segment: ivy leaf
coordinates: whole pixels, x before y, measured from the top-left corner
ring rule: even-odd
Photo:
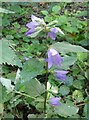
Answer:
[[[42,62],[37,60],[38,59],[32,58],[28,61],[27,60],[23,66],[23,70],[21,71],[21,75],[24,83],[24,81],[28,81],[40,74],[42,73],[43,69],[43,63]]]
[[[3,87],[4,85],[7,90],[7,92],[11,92],[14,88],[15,87],[11,84],[11,80],[1,77],[0,79],[1,85],[2,83]]]
[[[19,59],[16,55],[14,51],[15,50],[12,50],[10,45],[7,39],[3,38],[0,42],[0,57],[1,55],[0,60],[0,64],[4,63],[5,64],[6,63],[13,66],[14,65],[21,67],[22,67],[22,65]]]
[[[88,52],[88,50],[87,50],[82,47],[77,45],[73,45],[67,42],[58,42],[54,44],[50,47],[53,48],[60,52],[66,52],[64,53],[73,52]]]
[[[45,89],[44,85],[40,83],[37,79],[31,79],[31,80],[24,83],[26,88],[25,87],[25,92],[31,96],[34,97],[40,96],[43,92],[44,94]]]
[[[62,102],[60,106],[55,108],[55,112],[59,115],[63,117],[73,116],[74,115],[78,112],[79,108],[78,107],[67,104],[62,104]]]

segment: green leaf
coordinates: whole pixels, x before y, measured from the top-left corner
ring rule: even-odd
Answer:
[[[54,44],[50,47],[53,48],[60,52],[66,52],[64,53],[73,52],[88,52],[88,50],[87,50],[82,47],[77,45],[73,45],[67,42],[58,42]]]
[[[52,10],[54,13],[58,13],[61,8],[59,5],[55,5],[52,9]]]
[[[47,15],[48,13],[48,11],[44,10],[40,12],[44,15]]]
[[[28,61],[26,61],[26,62],[23,66],[23,71],[22,69],[21,74],[23,81],[28,81],[40,74],[42,73],[43,69],[43,63],[42,62],[37,60],[38,59],[32,58]]]
[[[55,112],[59,115],[63,117],[66,117],[75,115],[78,111],[79,110],[78,107],[67,104],[62,104],[62,102],[60,106],[55,108]]]
[[[69,94],[70,90],[69,87],[65,86],[67,85],[62,85],[59,89],[59,93],[64,96]]]
[[[76,100],[78,102],[82,102],[84,98],[83,97],[83,93],[79,90],[75,90],[72,95],[72,98]]]
[[[84,11],[80,12],[77,16],[79,17],[83,16],[87,16],[88,12],[89,11]]]
[[[14,51],[13,49],[12,51],[9,41],[4,38],[0,41],[0,57],[1,55],[0,60],[0,64],[4,63],[5,64],[6,63],[13,66],[14,65],[21,67],[22,67],[22,65],[19,59],[16,55]]]
[[[15,28],[19,29],[20,28],[20,24],[18,22],[14,22],[13,25]]]
[[[77,58],[81,61],[82,61],[86,60],[89,54],[89,53],[79,53],[81,52],[77,53]]]
[[[9,92],[13,91],[14,87],[11,83],[11,80],[1,77],[0,79],[1,85],[2,83],[3,87],[4,85],[7,90],[7,92]]]
[[[4,104],[0,103],[0,115],[3,114],[4,108]]]
[[[76,80],[73,82],[73,86],[78,89],[82,89],[83,85],[82,87],[82,82],[80,80]]]
[[[0,8],[0,12],[3,13],[15,13],[15,12],[7,10],[8,9]]]
[[[44,93],[45,89],[44,85],[40,83],[37,79],[31,79],[31,80],[24,83],[24,84],[26,88],[25,87],[25,92],[32,97],[36,97],[42,95],[40,94]]]
[[[69,69],[70,66],[74,64],[77,60],[77,57],[75,56],[66,56],[63,58],[63,62],[61,64],[61,68],[63,69],[67,69],[65,70]]]

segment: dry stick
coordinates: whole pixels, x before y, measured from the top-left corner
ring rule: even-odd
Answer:
[[[48,63],[46,61],[46,72],[45,85],[45,93],[44,106],[44,114],[46,114],[46,108],[47,96],[47,88],[48,76]]]

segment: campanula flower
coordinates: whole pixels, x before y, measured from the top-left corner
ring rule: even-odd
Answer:
[[[31,29],[26,32],[26,36],[30,36],[31,34],[36,32],[38,29],[36,28],[42,28],[38,26],[44,25],[45,25],[45,24],[44,20],[33,15],[31,17],[32,22],[27,23],[26,26],[27,27]]]
[[[48,58],[46,60],[48,63],[48,68],[51,68],[53,64],[58,65],[56,66],[60,66],[60,63],[64,60],[62,58],[59,54],[55,49],[52,48],[48,50]]]
[[[50,31],[49,33],[48,31],[48,37],[49,37],[54,40],[55,40],[57,35],[55,35],[59,32],[64,35],[64,34],[61,30],[60,28],[56,27],[55,28],[51,28]]]
[[[62,98],[58,97],[55,97],[50,99],[50,104],[53,106],[60,106],[61,103],[58,101]]]
[[[49,33],[48,31],[48,37],[49,37],[54,40],[56,39],[56,33],[58,32],[57,28],[51,28]]]
[[[61,70],[63,71],[57,70],[56,69],[55,73],[54,73],[56,78],[62,80],[66,80],[67,78],[66,73],[67,75],[68,71],[65,71]]]

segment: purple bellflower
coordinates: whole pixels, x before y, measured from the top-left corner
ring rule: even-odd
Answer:
[[[49,37],[54,40],[55,40],[57,35],[55,35],[59,32],[64,35],[64,34],[61,30],[60,28],[56,27],[55,28],[51,28],[50,31],[49,33],[48,31],[48,37]]]
[[[51,68],[53,64],[58,65],[56,66],[60,66],[60,64],[63,60],[59,54],[55,49],[52,48],[48,50],[48,58],[46,60],[48,63],[48,68]]]
[[[63,81],[67,79],[66,73],[67,75],[68,71],[64,71],[56,70],[55,73],[55,77],[58,79],[63,80]]]
[[[58,97],[55,97],[50,99],[50,104],[53,106],[60,106],[61,103],[58,101],[62,98]]]
[[[37,27],[38,27],[43,24],[45,24],[44,20],[37,17],[33,15],[31,17],[32,22],[27,23],[26,26],[27,27],[31,29],[26,32],[26,36],[30,36],[31,34],[36,32],[37,31]]]
[[[54,40],[56,39],[56,35],[58,31],[58,29],[56,28],[52,28],[51,28],[49,33],[48,31],[48,37],[49,37]]]

